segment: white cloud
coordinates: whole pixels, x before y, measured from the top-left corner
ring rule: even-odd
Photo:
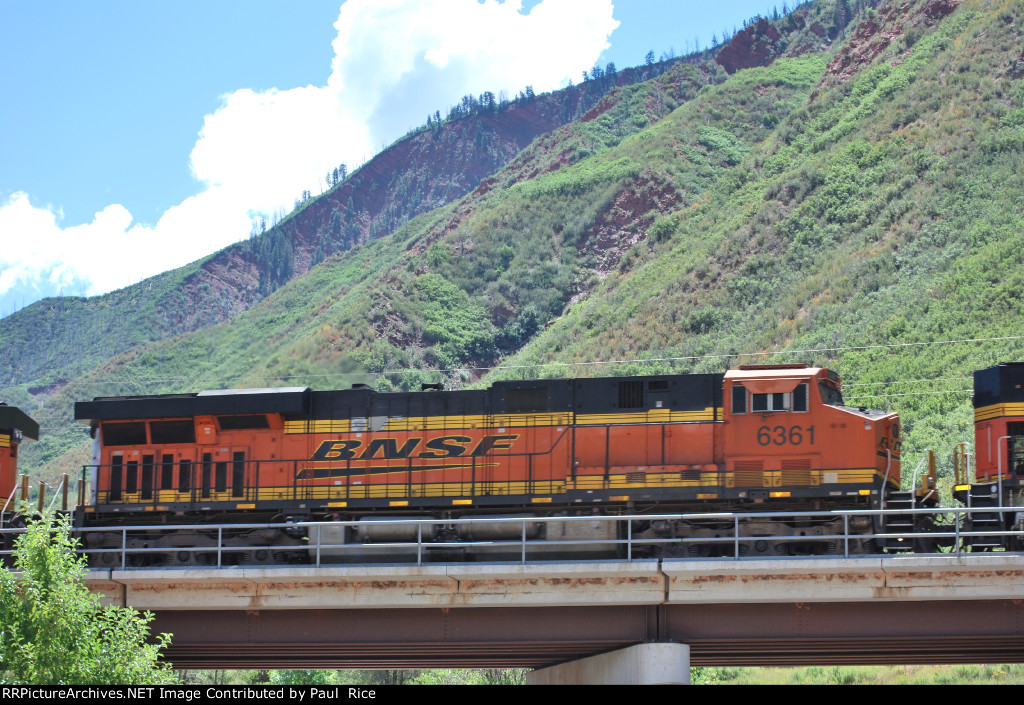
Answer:
[[[125,246],[134,237],[142,234],[139,228],[130,228],[131,216],[121,205],[112,205],[97,213],[90,224],[61,228],[58,214],[48,207],[40,208],[32,205],[27,194],[17,191],[0,206],[0,235],[9,246],[0,249],[0,295],[22,293],[27,298],[56,294],[63,290],[69,294],[95,294],[131,282],[119,268],[104,256]]]
[[[0,312],[10,309],[2,301],[20,292],[23,303],[66,287],[66,293],[94,294],[108,291],[196,259],[247,235],[254,214],[288,211],[304,188],[319,194],[321,176],[343,161],[353,168],[437,109],[443,114],[465,94],[504,90],[511,96],[529,83],[537,93],[557,88],[597,59],[618,22],[612,18],[612,0],[543,0],[524,15],[519,0],[348,0],[340,8],[331,74],[326,84],[285,90],[239,90],[222,97],[222,107],[206,117],[191,155],[192,172],[206,189],[167,211],[154,227],[132,225],[132,216],[122,205],[108,205],[88,224],[63,228],[58,209],[32,207],[26,194],[16,193],[0,206],[0,238],[25,244],[0,250]]]

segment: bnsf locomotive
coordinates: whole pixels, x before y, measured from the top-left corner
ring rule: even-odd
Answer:
[[[82,525],[206,521],[278,521],[281,531],[237,536],[239,543],[264,540],[269,550],[244,557],[247,561],[276,561],[303,538],[286,526],[300,520],[418,517],[535,516],[556,514],[697,511],[758,506],[777,510],[877,506],[882,494],[900,487],[900,429],[897,414],[843,406],[838,376],[828,370],[800,365],[761,365],[715,374],[496,382],[488,390],[378,393],[367,387],[321,392],[300,388],[210,391],[189,395],[100,398],[76,405],[76,418],[90,425],[95,441],[91,483],[93,499],[80,515]],[[713,525],[659,522],[637,528],[640,536],[694,538],[716,533]],[[368,543],[401,538],[367,524],[358,540]],[[90,534],[95,548],[120,542],[120,534]],[[194,555],[164,543],[169,560],[192,561]],[[834,532],[821,524],[789,529],[800,535]],[[807,543],[773,544],[773,550],[806,550]],[[518,537],[520,523],[510,521],[506,530]],[[173,541],[196,542],[199,530]],[[546,529],[540,521],[529,530],[537,535]],[[687,550],[708,551],[691,542]],[[859,530],[872,531],[870,518]]]
[[[421,538],[451,547],[462,541],[527,537],[542,540],[615,539],[613,522],[544,523],[544,516],[726,511],[866,509],[937,506],[934,468],[915,490],[900,492],[900,425],[896,414],[843,405],[839,378],[829,370],[801,365],[758,365],[712,374],[496,382],[488,390],[379,393],[367,387],[322,392],[299,388],[206,391],[197,394],[101,398],[76,404],[76,418],[89,425],[94,442],[87,501],[76,510],[75,523],[82,527],[135,526],[128,546],[154,550],[135,559],[158,565],[203,563],[202,545],[250,547],[233,555],[241,564],[304,560],[311,537],[297,522],[308,520],[354,520],[335,531],[319,529],[318,542],[364,546],[345,555],[358,560],[381,555],[373,545]],[[1024,363],[1006,363],[975,373],[976,471],[971,479],[960,462],[954,496],[972,507],[1015,505],[1024,501]],[[745,542],[741,550],[748,554],[933,549],[942,543],[840,542],[841,520],[824,518],[804,522],[746,519],[743,535],[784,537],[780,540]],[[724,529],[713,519],[661,519],[633,524],[632,538],[651,539],[653,555],[715,555]],[[917,513],[880,521],[867,515],[850,518],[847,529],[865,534],[927,528],[933,517]],[[38,435],[38,427],[18,410],[0,406],[0,439]],[[972,513],[964,529],[1004,531],[1017,525],[1016,512]],[[86,533],[88,548],[120,547],[121,531]],[[996,534],[970,539],[973,551],[1017,544]],[[508,516],[508,523],[454,524],[445,529],[444,519]],[[17,445],[0,446],[0,479],[13,489],[15,470],[2,451]],[[405,529],[379,519],[426,518],[438,522]],[[195,529],[170,535],[156,531],[160,524],[195,525]],[[239,524],[237,531],[205,532],[206,523]],[[279,529],[245,529],[244,523],[266,523]],[[121,560],[117,553],[98,553],[97,560]]]

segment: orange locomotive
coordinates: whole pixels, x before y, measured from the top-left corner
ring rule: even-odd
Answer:
[[[885,491],[900,488],[900,429],[897,414],[843,406],[838,376],[828,370],[800,365],[745,366],[728,373],[498,382],[486,390],[378,393],[369,388],[319,392],[301,388],[211,391],[190,395],[102,398],[76,404],[76,418],[90,425],[95,442],[92,471],[92,501],[80,515],[81,524],[102,525],[117,516],[125,523],[290,520],[397,515],[447,518],[526,510],[532,516],[567,512],[702,511],[731,508],[790,509],[876,507]],[[640,528],[661,536],[700,536],[707,526],[660,525]]]
[[[323,515],[354,510],[537,506],[706,506],[707,501],[738,506],[753,500],[877,496],[884,485],[899,487],[899,422],[896,414],[842,406],[838,377],[827,370],[799,365],[748,366],[720,374],[501,382],[484,391],[377,393],[368,388],[323,392],[297,388],[202,392],[194,395],[103,398],[76,404],[76,418],[90,424],[96,442],[91,512],[101,514],[131,510],[162,513],[254,511]]]

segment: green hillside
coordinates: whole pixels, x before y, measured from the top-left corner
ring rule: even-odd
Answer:
[[[647,242],[633,251],[634,263],[525,347],[510,363],[678,357],[677,369],[721,369],[726,363],[800,359],[838,369],[854,403],[899,410],[912,452],[927,446],[947,451],[952,440],[969,440],[972,417],[967,393],[944,393],[970,388],[970,370],[1022,356],[1022,213],[1024,209],[1024,87],[1021,83],[1022,3],[964,2],[955,13],[939,21],[926,12],[934,3],[918,2],[907,17],[882,9],[874,15],[875,37],[891,27],[904,27],[904,34],[887,45],[873,62],[847,79],[835,74],[843,54],[832,60],[812,99],[781,120],[768,138],[750,148],[739,167],[717,181],[701,203],[657,222]],[[845,50],[873,52],[870,34],[858,32]],[[662,362],[618,366],[619,371],[665,369]],[[942,345],[938,341],[994,339]],[[813,58],[800,60],[809,71]]]
[[[47,298],[0,320],[0,398],[20,405],[33,412],[48,405],[48,396],[71,380],[124,351],[231,320],[292,279],[303,275],[330,255],[389,234],[414,217],[488,186],[485,181],[540,136],[589,112],[617,85],[629,86],[661,75],[689,57],[666,60],[628,69],[550,93],[535,96],[531,90],[514,99],[496,101],[490,92],[487,104],[467,95],[448,117],[412,131],[349,175],[343,164],[327,193],[298,201],[294,211],[266,227],[266,223],[247,240],[233,244],[198,261],[101,296]],[[649,108],[660,115],[668,109],[663,105]]]
[[[46,437],[24,458],[53,472],[85,438],[67,419],[72,401],[104,394],[152,393],[280,384],[333,388],[367,380],[379,389],[416,388],[424,380],[462,386],[513,376],[709,371],[747,362],[800,359],[837,369],[853,403],[900,411],[911,465],[925,446],[947,453],[953,442],[970,437],[969,371],[1024,354],[1021,308],[1024,194],[1024,2],[934,0],[880,4],[872,10],[842,1],[816,3],[788,23],[792,33],[775,42],[770,64],[729,73],[716,62],[681,63],[650,81],[617,88],[578,120],[544,135],[464,198],[413,219],[387,236],[333,255],[227,322],[130,350],[39,395]],[[766,22],[747,34],[770,37]]]

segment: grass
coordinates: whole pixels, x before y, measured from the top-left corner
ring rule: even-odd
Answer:
[[[695,669],[693,682],[726,685],[980,685],[1014,685],[1024,683],[1024,664],[961,664],[957,665],[867,666],[817,666],[793,668],[761,667]]]

